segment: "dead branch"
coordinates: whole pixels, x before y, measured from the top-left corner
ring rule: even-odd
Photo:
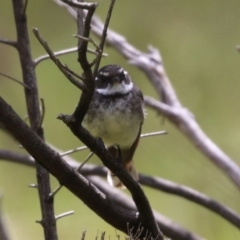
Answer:
[[[162,191],[169,194],[173,194],[186,199],[202,206],[210,210],[225,219],[238,228],[240,228],[240,216],[236,212],[213,199],[189,187],[175,183],[171,181],[162,178],[149,176],[144,174],[139,174],[139,181],[142,185],[147,186],[154,189]],[[93,176],[98,176],[105,177],[107,173],[106,168],[97,165],[91,164],[85,164],[81,170],[81,174],[82,174],[93,182],[93,184],[106,194],[106,196],[117,202],[121,205],[126,207],[128,207],[124,205],[125,200],[121,199],[123,194],[120,190],[115,193],[115,189],[106,190],[110,188],[107,183],[103,181],[98,177]],[[0,150],[0,159],[26,165],[31,167],[35,166],[35,162],[32,157],[24,154],[15,153],[11,151]],[[81,163],[77,162],[72,158],[67,156],[63,159],[74,169],[78,168]],[[120,195],[116,198],[122,200],[116,200],[112,199],[112,195],[115,196]],[[162,229],[161,225],[164,225],[159,220],[157,224],[160,224],[160,228]],[[100,180],[101,184],[97,184]],[[163,229],[163,231],[166,236],[166,233]],[[59,150],[55,149],[56,150],[59,152]],[[106,192],[110,192],[107,194]]]
[[[130,191],[139,212],[137,218],[140,218],[144,229],[142,236],[145,236],[147,232],[152,234],[155,239],[163,239],[163,236],[158,227],[154,218],[149,202],[139,184],[133,180],[125,170],[120,162],[113,159],[110,153],[106,149],[103,143],[100,139],[95,139],[80,125],[87,111],[95,89],[95,85],[94,76],[87,58],[87,53],[88,41],[90,33],[92,17],[96,7],[96,4],[92,3],[86,14],[84,25],[82,24],[81,11],[77,13],[78,31],[78,35],[80,35],[78,46],[78,60],[82,68],[85,79],[86,91],[82,92],[79,102],[72,116],[66,115],[59,115],[58,119],[62,120],[71,130],[76,137],[89,147],[89,149],[93,152],[100,158],[104,165],[108,167],[123,183]],[[114,2],[113,0],[109,8],[108,16],[101,34],[102,38],[100,48],[103,48],[105,41],[106,33]],[[85,8],[79,5],[81,9]],[[100,58],[97,62],[100,62]],[[138,229],[136,227],[134,231]]]
[[[148,79],[154,87],[163,102],[158,101],[151,98],[145,98],[145,104],[162,114],[180,130],[196,148],[218,167],[222,170],[222,172],[240,188],[240,167],[217,146],[202,130],[194,118],[192,113],[182,106],[166,74],[159,51],[153,47],[149,47],[149,51],[145,53],[138,50],[134,46],[127,42],[126,38],[115,32],[109,29],[108,30],[108,35],[106,39],[106,44],[114,48],[125,58],[132,64],[136,66],[145,73]],[[104,25],[100,19],[94,16],[91,24],[93,33],[100,38],[102,30]],[[59,0],[55,0],[56,3],[66,8],[75,19],[76,17],[76,12],[74,9],[59,2]]]
[[[39,29],[34,28],[33,31],[33,32],[41,44],[49,55],[49,56],[51,59],[57,66],[62,73],[68,78],[71,83],[81,90],[84,91],[84,84],[83,84],[78,80],[74,77],[74,75],[70,72],[68,68],[61,63],[59,59],[57,59],[55,55],[48,45],[47,43],[40,34],[38,30]]]
[[[18,48],[17,42],[15,41],[9,40],[4,38],[0,38],[0,43],[8,45],[13,47]]]
[[[105,194],[106,198],[112,201],[113,205],[122,207],[128,210],[135,210],[136,212],[136,207],[132,199],[123,192],[116,188],[109,188],[108,183],[95,175],[102,176],[106,177],[106,169],[101,166],[90,164],[85,164],[81,171],[81,174],[85,175],[88,180],[96,186],[99,190]],[[202,238],[190,232],[166,217],[155,211],[154,212],[154,216],[160,228],[164,234],[172,239],[179,240],[202,240]],[[27,165],[25,166],[35,167],[35,162],[33,158],[27,155],[4,150],[0,150],[0,160],[6,160],[17,163]],[[77,162],[72,158],[68,156],[64,156],[64,160],[74,169],[78,168],[81,163]],[[142,179],[142,175],[140,173],[140,179]],[[59,153],[59,149],[54,149],[57,150]]]
[[[17,34],[17,48],[19,55],[21,65],[22,73],[22,78],[24,83],[27,87],[24,88],[27,108],[28,116],[32,130],[37,134],[44,140],[44,135],[42,127],[40,124],[41,120],[41,115],[40,110],[37,83],[36,76],[34,68],[34,62],[31,55],[30,44],[27,25],[27,17],[26,15],[27,1],[19,0],[12,0],[15,23]],[[49,175],[47,170],[37,163],[36,164],[36,171],[38,186],[38,190],[42,216],[41,224],[43,227],[44,232],[45,240],[57,240],[56,220],[54,214],[53,201],[47,201],[49,193],[51,192],[50,185]]]
[[[5,101],[0,96],[0,121],[4,124],[6,128],[23,146],[27,150],[31,156],[54,176],[58,179],[59,183],[67,188],[75,195],[79,198],[91,209],[103,219],[111,225],[127,234],[127,229],[126,222],[136,230],[142,220],[135,211],[130,211],[116,205],[111,201],[98,189],[81,175],[74,170],[65,162],[61,158],[59,154],[46,145],[42,139],[28,127]],[[104,147],[103,154],[106,151]],[[110,157],[107,151],[107,157]],[[32,147],[37,146],[39,147]]]

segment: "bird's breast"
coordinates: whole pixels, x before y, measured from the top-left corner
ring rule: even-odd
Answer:
[[[102,138],[106,146],[109,146],[117,144],[122,148],[126,148],[131,146],[137,137],[143,120],[140,114],[127,104],[124,102],[118,101],[113,103],[103,104],[103,103],[90,108],[83,121],[83,125],[93,136]],[[141,108],[140,111],[141,114]]]

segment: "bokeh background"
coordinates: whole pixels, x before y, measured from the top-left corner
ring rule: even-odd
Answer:
[[[201,1],[157,0],[121,0],[116,3],[110,27],[124,36],[139,49],[146,51],[148,45],[152,45],[161,51],[166,70],[182,104],[192,111],[200,125],[212,140],[239,164],[240,116],[239,106],[240,94],[240,55],[235,48],[240,42],[240,0],[205,0]],[[191,143],[168,121],[163,121],[154,111],[148,110],[148,115],[143,128],[143,133],[160,130],[168,130],[168,135],[142,140],[134,158],[139,172],[168,179],[194,188],[225,204],[240,213],[240,192],[221,171],[193,147]],[[36,182],[34,169],[6,162],[0,160],[0,191],[4,194],[2,208],[12,240],[43,240],[42,228],[34,221],[40,219],[40,212],[37,191],[28,187],[28,184]],[[46,140],[62,150],[68,150],[82,145],[70,132],[64,124],[55,118],[60,113],[72,113],[78,101],[80,92],[66,80],[51,61],[46,60],[37,67],[37,74],[40,97],[44,99],[46,107],[44,125]],[[174,196],[144,188],[153,208],[190,230],[210,240],[240,239],[240,231],[220,217],[195,204]],[[27,12],[33,58],[45,54],[43,49],[32,34],[31,29],[37,27],[54,51],[76,46],[76,40],[72,36],[76,31],[76,25],[73,19],[65,10],[49,0],[29,2]],[[73,209],[75,214],[58,221],[59,239],[80,239],[82,230],[87,230],[87,239],[95,238],[97,231],[106,231],[111,239],[115,239],[115,230],[92,212],[79,200],[64,188],[57,196],[55,202],[56,214]],[[23,88],[10,80],[0,76],[0,95],[8,102],[23,119],[26,115],[26,111]],[[104,48],[110,57],[103,59],[102,64],[117,63],[125,67],[144,94],[156,96],[155,91],[141,72],[128,64],[114,49]],[[11,47],[0,44],[0,72],[4,73],[21,80],[21,72],[17,52]],[[0,0],[0,36],[12,39],[16,37],[11,1]],[[0,131],[0,148],[24,152],[12,138]],[[80,72],[76,53],[61,57],[63,62],[76,71]],[[105,20],[109,0],[100,0],[96,14]],[[80,161],[88,154],[85,152],[74,154],[74,158]],[[102,164],[96,157],[91,160],[92,163]],[[52,187],[57,186],[57,182],[52,177]]]

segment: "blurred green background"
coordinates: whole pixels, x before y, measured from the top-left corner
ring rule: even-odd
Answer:
[[[240,93],[240,55],[235,48],[240,42],[240,0],[181,1],[177,0],[121,0],[116,3],[110,27],[124,36],[139,49],[146,51],[147,45],[152,45],[161,51],[166,70],[182,104],[192,111],[200,125],[212,140],[239,164],[240,114],[239,107]],[[172,125],[166,121],[162,122],[160,118],[155,112],[148,110],[148,115],[143,128],[143,133],[165,129],[170,133],[166,136],[143,139],[135,155],[135,161],[139,172],[169,179],[194,188],[225,204],[240,213],[240,191],[212,163],[196,150],[188,140]],[[28,183],[36,183],[34,169],[1,161],[0,166],[0,189],[4,195],[2,208],[13,240],[30,239],[43,240],[42,228],[34,222],[40,219],[40,212],[37,191],[28,187]],[[46,140],[62,150],[67,150],[81,145],[64,124],[55,118],[60,113],[72,113],[78,101],[80,92],[66,80],[51,61],[46,60],[37,67],[37,74],[40,97],[45,99],[46,111],[44,125]],[[201,207],[175,196],[165,194],[145,188],[145,192],[154,208],[188,229],[208,239],[221,240],[240,239],[240,232],[226,221]],[[71,36],[76,33],[76,24],[66,11],[49,0],[41,1],[29,1],[27,12],[33,58],[46,54],[31,32],[32,27],[38,28],[54,51],[75,46],[77,41]],[[55,202],[56,215],[69,210],[74,210],[76,214],[58,221],[59,239],[80,239],[82,230],[87,230],[87,239],[92,239],[96,236],[97,230],[106,232],[115,240],[115,230],[90,211],[86,206],[64,188],[57,196]],[[0,95],[9,102],[21,117],[27,116],[23,91],[20,85],[0,76]],[[104,48],[110,57],[103,59],[102,64],[117,63],[126,68],[139,88],[147,95],[156,96],[156,93],[143,74],[128,64],[115,50]],[[21,80],[21,71],[17,54],[14,48],[0,44],[0,72],[4,73]],[[12,39],[16,37],[11,1],[0,0],[0,37]],[[4,133],[0,132],[0,148],[23,152],[13,140]],[[60,58],[63,62],[76,71],[80,72],[75,53]],[[105,20],[109,0],[101,0],[96,14]],[[87,153],[83,152],[73,155],[77,160],[82,161]],[[101,164],[96,157],[91,160],[92,163]],[[57,182],[52,178],[52,187],[57,186]]]

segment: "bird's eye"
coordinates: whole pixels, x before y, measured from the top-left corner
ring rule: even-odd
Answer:
[[[124,80],[126,77],[125,71],[122,71],[119,76],[121,80]]]
[[[107,82],[107,77],[103,76],[100,76],[101,81],[105,82],[106,80]]]

